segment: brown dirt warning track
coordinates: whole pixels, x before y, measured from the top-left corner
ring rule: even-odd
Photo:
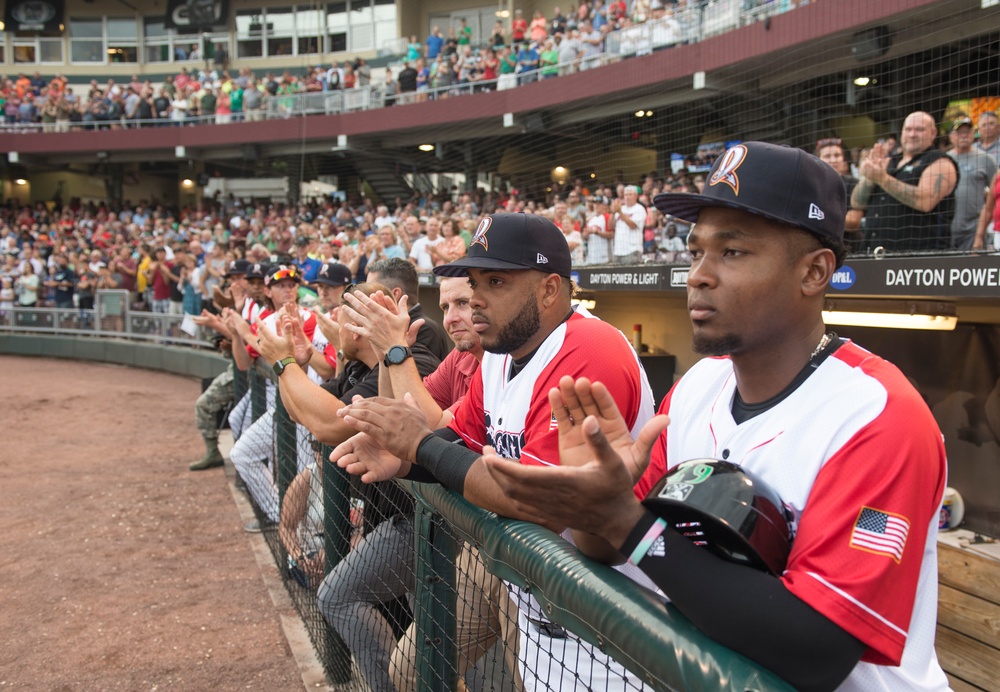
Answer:
[[[193,420],[193,404],[200,391],[198,380],[116,366],[54,360],[0,356],[0,642],[0,690],[224,690],[228,689],[301,690],[304,684],[282,631],[280,619],[269,596],[222,469],[191,473],[186,466],[204,451]]]

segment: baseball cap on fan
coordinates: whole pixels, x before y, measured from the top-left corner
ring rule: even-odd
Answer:
[[[846,214],[846,189],[840,175],[830,166],[816,157],[797,148],[760,142],[747,142],[728,149],[713,165],[702,193],[669,193],[656,195],[654,205],[662,212],[687,221],[697,222],[699,213],[706,207],[732,208],[802,229],[821,237],[842,241]]]
[[[448,264],[435,267],[433,271],[437,276],[456,277],[466,277],[469,269],[498,270],[514,270],[535,269],[548,274],[553,273],[569,278],[571,270],[571,259],[568,244],[562,232],[553,222],[541,216],[518,212],[514,213],[499,213],[483,217],[474,234],[466,256]]]

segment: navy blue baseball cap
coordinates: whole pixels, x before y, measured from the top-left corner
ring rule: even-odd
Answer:
[[[762,142],[746,142],[728,149],[713,165],[701,194],[683,193],[665,193],[654,197],[654,204],[661,212],[688,221],[697,222],[699,213],[706,207],[733,208],[805,230],[818,236],[843,241],[847,205],[846,188],[840,175],[830,166],[816,157],[796,148]]]
[[[248,264],[246,271],[246,279],[264,279],[269,272],[270,266],[266,263],[255,263],[253,264]]]
[[[313,282],[315,284],[323,284],[333,286],[346,286],[353,282],[353,278],[350,270],[347,266],[337,262],[327,262],[322,266]]]
[[[244,259],[237,259],[231,261],[225,276],[241,275],[245,275],[250,266],[250,262]]]
[[[561,230],[551,221],[542,216],[518,212],[514,213],[499,213],[483,217],[474,234],[466,256],[448,264],[435,267],[433,271],[437,276],[456,277],[467,276],[469,269],[518,270],[535,269],[548,274],[554,273],[566,278],[571,276],[571,258],[568,244]]]

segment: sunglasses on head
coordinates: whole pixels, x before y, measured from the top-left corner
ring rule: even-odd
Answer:
[[[839,138],[827,138],[825,139],[820,139],[817,143],[817,148],[822,148],[828,146],[842,146],[842,140]]]
[[[282,268],[275,272],[271,275],[268,283],[275,283],[285,279],[299,280],[298,270],[293,267],[290,268]]]

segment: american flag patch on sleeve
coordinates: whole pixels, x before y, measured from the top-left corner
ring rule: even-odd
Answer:
[[[892,558],[899,564],[902,556],[909,528],[909,521],[904,517],[866,507],[862,507],[851,536],[850,545],[855,548],[869,552],[886,555]]]

